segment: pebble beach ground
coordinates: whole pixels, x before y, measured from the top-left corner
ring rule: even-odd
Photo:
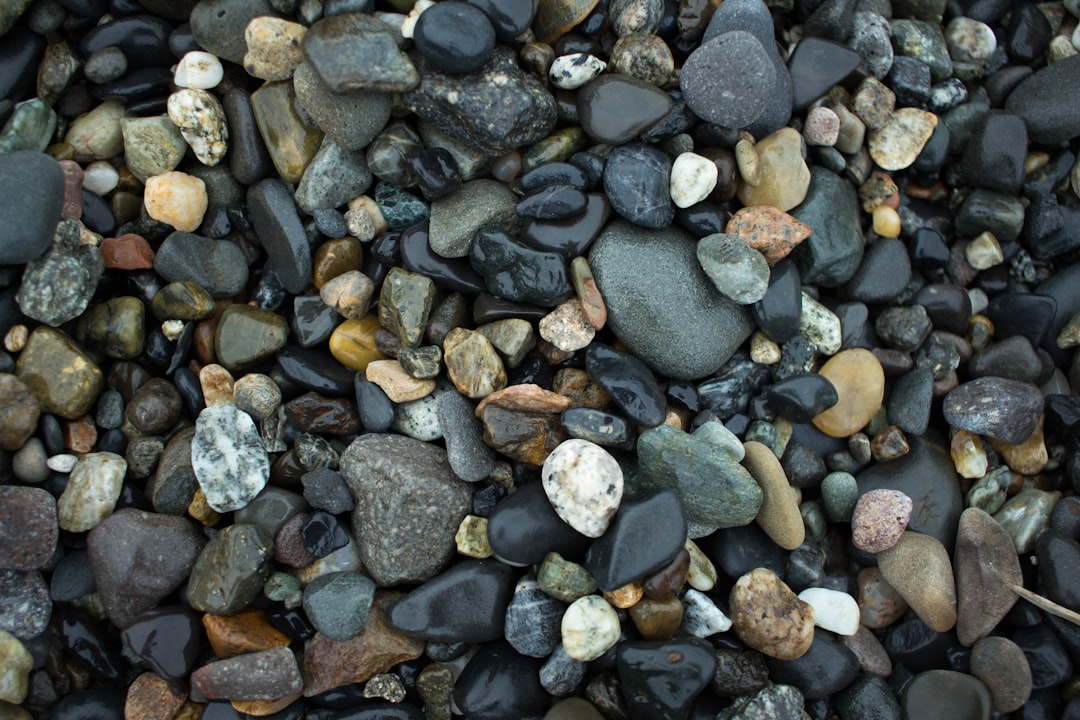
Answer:
[[[1080,718],[1080,398],[1080,161],[1080,6],[1071,0],[0,0],[0,720],[528,720],[960,720]]]

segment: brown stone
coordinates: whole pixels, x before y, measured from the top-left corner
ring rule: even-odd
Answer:
[[[682,623],[684,610],[681,601],[673,595],[660,600],[645,597],[628,610],[634,624],[644,640],[666,640],[672,638],[678,631]]]
[[[218,318],[211,318],[197,323],[193,338],[193,347],[194,353],[199,362],[203,364],[216,363],[216,356],[214,346]]]
[[[552,385],[552,391],[570,398],[572,407],[585,407],[597,409],[607,409],[611,403],[610,396],[597,384],[589,377],[586,371],[574,368],[565,368],[556,372]]]
[[[489,340],[481,333],[463,328],[455,328],[448,333],[443,344],[443,358],[449,378],[459,392],[471,399],[479,400],[506,386],[507,378],[502,360]]]
[[[874,171],[866,181],[859,187],[859,195],[864,211],[870,213],[876,208],[884,204],[898,193],[898,187],[889,175],[880,171]]]
[[[954,557],[955,563],[957,606],[956,632],[961,645],[970,646],[993,630],[1015,604],[1017,597],[1011,589],[1012,585],[1025,585],[1014,543],[1008,532],[992,517],[981,509],[973,507],[962,512],[958,525]]]
[[[209,506],[205,494],[200,487],[195,492],[192,500],[187,509],[188,514],[203,525],[209,527],[216,525],[220,520],[220,514]]]
[[[897,490],[885,489],[874,489],[865,493],[858,499],[852,514],[852,541],[855,547],[869,553],[879,553],[895,545],[907,527],[913,508],[913,502],[907,495]]]
[[[303,432],[333,435],[350,435],[359,433],[363,430],[355,404],[344,398],[328,398],[313,392],[309,392],[291,400],[285,406],[285,413],[291,424]]]
[[[788,255],[796,247],[811,235],[810,227],[775,207],[763,205],[740,208],[729,220],[724,231],[726,234],[738,237],[751,247],[763,254],[771,267]]]
[[[812,606],[802,600],[773,572],[764,568],[757,568],[739,578],[731,592],[729,604],[733,628],[740,639],[748,646],[774,658],[786,660],[799,658],[807,652],[812,644],[814,631],[814,612]]]
[[[81,201],[84,172],[79,164],[72,160],[60,160],[58,163],[63,173],[64,179],[64,196],[60,216],[60,220],[80,220],[82,215]]]
[[[974,644],[971,655],[971,673],[985,684],[990,691],[995,711],[1002,713],[1008,713],[1020,709],[1027,701],[1031,694],[1033,681],[1031,667],[1023,650],[1013,641],[1004,637],[992,636],[981,639]]]
[[[97,441],[97,431],[94,418],[88,415],[62,423],[64,435],[64,444],[66,449],[75,454],[82,454],[90,452],[93,448]]]
[[[762,443],[752,441],[744,443],[745,453],[742,464],[761,488],[763,499],[756,518],[757,523],[776,544],[788,551],[797,548],[805,541],[805,526],[800,512],[798,490],[790,485],[782,465],[774,452]]]
[[[896,590],[923,621],[937,632],[946,632],[954,627],[957,621],[957,598],[952,566],[948,553],[940,541],[932,536],[906,530],[895,545],[877,555],[879,567],[885,580]]]
[[[291,639],[270,625],[263,611],[259,610],[249,609],[230,616],[203,614],[202,622],[211,646],[218,657],[225,658],[290,645]]]
[[[302,680],[295,654],[287,647],[276,647],[254,653],[249,653],[211,662],[193,671],[190,678],[192,692],[211,700],[277,700],[298,694],[302,687]]]
[[[864,672],[889,677],[893,669],[891,659],[878,637],[865,626],[861,624],[856,633],[851,636],[838,635],[837,639],[846,647],[853,652],[858,660],[860,669]]]
[[[642,583],[639,581],[633,581],[611,591],[606,591],[602,593],[605,600],[614,607],[620,609],[627,609],[634,606],[642,599],[644,592]]]
[[[493,393],[484,398],[478,405],[474,414],[480,418],[485,409],[489,407],[518,412],[533,413],[559,413],[573,406],[572,400],[563,395],[544,389],[534,384],[520,384],[509,386]]]
[[[312,256],[312,281],[316,288],[321,289],[324,284],[331,279],[351,270],[361,270],[363,262],[363,250],[362,245],[358,239],[349,236],[343,238],[327,240],[318,247]]]
[[[359,270],[349,270],[326,281],[320,289],[320,297],[327,306],[331,307],[345,318],[352,319],[361,319],[368,313],[374,291],[374,282]]]
[[[486,444],[512,459],[533,466],[541,466],[548,456],[566,437],[558,416],[550,413],[532,413],[512,411],[496,406],[486,406],[479,415],[484,429],[483,439]]]
[[[839,352],[821,367],[819,374],[829,380],[837,391],[838,400],[836,404],[814,417],[812,422],[819,430],[833,437],[845,438],[858,431],[867,425],[881,406],[884,395],[885,379],[881,364],[870,350],[857,348]]]
[[[7,373],[0,373],[0,448],[13,451],[20,448],[36,429],[41,409],[38,400],[25,383],[17,376]]]
[[[233,375],[225,368],[217,364],[208,364],[199,371],[199,378],[206,406],[222,404],[233,404],[233,387],[235,383]]]
[[[643,589],[646,596],[651,599],[658,600],[674,596],[682,587],[686,581],[690,565],[690,553],[684,548],[667,565],[646,578],[643,583]]]
[[[989,438],[987,439],[993,450],[999,454],[1011,470],[1022,475],[1034,475],[1040,473],[1045,467],[1049,459],[1043,431],[1044,418],[1040,418],[1036,428],[1028,439],[1019,444],[1011,445]]]
[[[233,700],[229,702],[234,710],[245,715],[256,717],[262,717],[272,715],[283,710],[303,696],[301,690],[276,700]]]
[[[152,268],[155,255],[148,242],[140,235],[129,233],[115,238],[105,238],[101,243],[100,247],[106,268],[118,270],[144,270]]]
[[[376,594],[364,631],[348,641],[338,642],[318,634],[306,644],[304,659],[304,697],[311,697],[339,686],[366,681],[374,675],[385,672],[397,664],[418,658],[424,652],[424,641],[409,637],[390,626],[386,616],[387,611],[403,594],[395,591],[379,590]]]
[[[124,720],[172,720],[186,701],[186,693],[177,694],[171,688],[168,682],[152,672],[146,672],[135,679],[128,688],[124,711]]]
[[[274,540],[274,559],[281,564],[296,568],[303,568],[313,563],[316,559],[306,548],[302,535],[302,529],[309,521],[311,516],[307,513],[299,513],[283,524]]]
[[[55,552],[59,536],[56,499],[42,488],[3,485],[0,488],[0,568],[15,570],[33,570],[44,566]]]
[[[860,610],[860,623],[871,630],[887,627],[904,615],[908,608],[908,604],[898,592],[884,580],[879,569],[875,567],[861,569],[857,576],[858,595],[857,600]]]

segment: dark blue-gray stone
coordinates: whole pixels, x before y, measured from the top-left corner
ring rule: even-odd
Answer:
[[[640,359],[601,343],[594,342],[586,350],[586,370],[591,378],[607,392],[617,406],[635,422],[642,426],[651,427],[661,424],[665,418],[666,402],[660,386],[650,370]]]
[[[534,576],[527,576],[516,583],[513,597],[506,609],[504,636],[514,650],[527,657],[544,658],[551,654],[561,642],[561,620],[568,605],[548,595],[538,585]]]
[[[667,227],[674,220],[675,208],[671,199],[669,185],[672,162],[663,152],[652,146],[637,142],[624,144],[611,152],[606,163],[603,178],[604,190],[615,212],[635,225],[655,229]]]
[[[566,262],[560,254],[535,250],[517,242],[509,233],[490,227],[484,227],[476,233],[469,254],[470,263],[477,272],[484,276],[488,290],[495,296],[514,302],[521,302],[546,307],[553,307],[571,296],[573,292],[567,271]]]
[[[635,641],[619,644],[616,654],[616,666],[626,702],[627,712],[631,720],[683,720],[689,716],[693,702],[713,678],[717,665],[715,649],[703,639],[690,637],[658,642]]]
[[[291,293],[298,294],[304,291],[312,279],[311,248],[295,205],[292,192],[279,180],[271,178],[261,181],[249,189],[247,197],[247,207],[252,224],[284,287]]]
[[[319,632],[332,640],[347,641],[364,629],[374,599],[375,585],[371,579],[357,572],[343,571],[319,576],[306,587],[303,594],[303,607],[309,619]]]
[[[778,660],[774,658],[767,658],[771,680],[777,683],[791,685],[799,689],[806,699],[817,699],[826,697],[843,689],[853,681],[859,672],[859,661],[853,652],[825,632],[816,632],[809,650],[799,658],[790,660]]]
[[[749,32],[734,30],[719,35],[701,44],[685,61],[680,76],[680,88],[687,104],[693,112],[705,121],[727,128],[739,129],[750,125],[762,114],[773,95],[777,74],[769,55],[757,38]]]
[[[929,421],[932,402],[933,376],[929,368],[919,366],[901,376],[895,383],[887,405],[889,421],[906,433],[920,435],[926,431]]]
[[[804,284],[818,284],[828,287],[835,287],[844,284],[854,275],[862,260],[864,243],[860,222],[860,210],[856,193],[851,183],[829,171],[815,166],[811,168],[811,180],[804,202],[791,211],[791,215],[811,228],[811,235],[792,252]]]
[[[962,384],[946,395],[942,408],[945,419],[953,426],[1009,444],[1023,443],[1034,432],[1042,416],[1044,398],[1036,386],[998,377],[981,377]]]
[[[992,110],[977,128],[967,144],[960,165],[960,170],[967,184],[1016,195],[1024,179],[1024,165],[1028,140],[1027,130],[1022,119],[1014,114]]]
[[[846,285],[848,299],[865,303],[885,303],[899,296],[906,288],[911,278],[911,266],[905,242],[895,238],[882,238],[867,248],[860,265]]]
[[[157,250],[154,261],[154,270],[169,282],[194,281],[206,289],[216,298],[229,297],[239,294],[247,284],[248,268],[245,256],[238,244],[223,240],[216,240],[184,232],[178,231],[170,234]]]
[[[584,564],[593,576],[599,588],[606,593],[660,569],[672,560],[684,546],[687,535],[687,526],[682,502],[674,490],[663,490],[638,500],[624,501],[606,533],[594,542],[587,553]]]
[[[25,150],[0,155],[0,185],[4,190],[0,197],[0,224],[4,229],[3,242],[0,242],[0,265],[19,264],[39,258],[49,248],[58,222],[64,197],[64,175],[55,159],[44,153]]]

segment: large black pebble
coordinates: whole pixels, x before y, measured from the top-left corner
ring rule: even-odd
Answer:
[[[539,672],[542,660],[521,656],[505,643],[497,643],[482,648],[470,661],[458,678],[454,688],[453,697],[455,703],[470,720],[504,720],[508,718],[523,718],[537,716],[547,708],[551,698],[539,682]]]
[[[836,693],[848,686],[855,678],[859,671],[859,661],[853,652],[826,633],[816,632],[809,650],[799,658],[790,660],[767,659],[770,672],[770,679],[777,683],[791,685],[799,689],[807,699],[820,699]]]
[[[147,663],[158,675],[167,680],[174,681],[185,679],[195,665],[200,652],[203,629],[199,619],[189,610],[179,606],[155,608],[141,615],[121,633],[125,646]]]
[[[633,421],[645,427],[652,427],[660,424],[664,421],[666,406],[664,395],[653,373],[640,359],[602,343],[594,342],[586,349],[586,370],[591,378],[607,392],[618,407]]]
[[[616,664],[630,720],[682,720],[688,717],[695,699],[713,678],[717,666],[716,651],[707,641],[693,637],[661,642],[626,642],[619,645],[616,654]]]
[[[564,522],[553,509],[541,484],[535,482],[526,485],[499,501],[490,515],[488,527],[488,540],[497,558],[512,565],[527,565],[541,562],[549,552],[556,552],[573,561],[579,561],[589,547],[590,539],[579,533]]]
[[[675,208],[670,196],[669,184],[672,161],[659,149],[636,141],[619,146],[610,153],[604,170],[603,179],[604,190],[616,213],[630,222],[644,227],[657,229],[667,227],[674,220]]]
[[[593,576],[599,588],[607,593],[661,568],[673,559],[684,546],[687,534],[687,527],[681,500],[673,490],[663,490],[639,500],[623,502],[615,518],[603,536],[596,540],[589,549],[584,564]]]
[[[495,31],[491,23],[483,12],[470,4],[449,2],[435,4],[422,13],[414,30],[413,40],[420,53],[434,66],[445,73],[454,75],[466,73],[479,69],[491,55],[495,42]]]

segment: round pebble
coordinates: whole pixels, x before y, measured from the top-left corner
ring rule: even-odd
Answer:
[[[859,549],[869,553],[878,553],[888,549],[897,543],[907,527],[913,508],[912,499],[900,491],[884,489],[869,490],[859,497],[851,514],[852,542]]]

